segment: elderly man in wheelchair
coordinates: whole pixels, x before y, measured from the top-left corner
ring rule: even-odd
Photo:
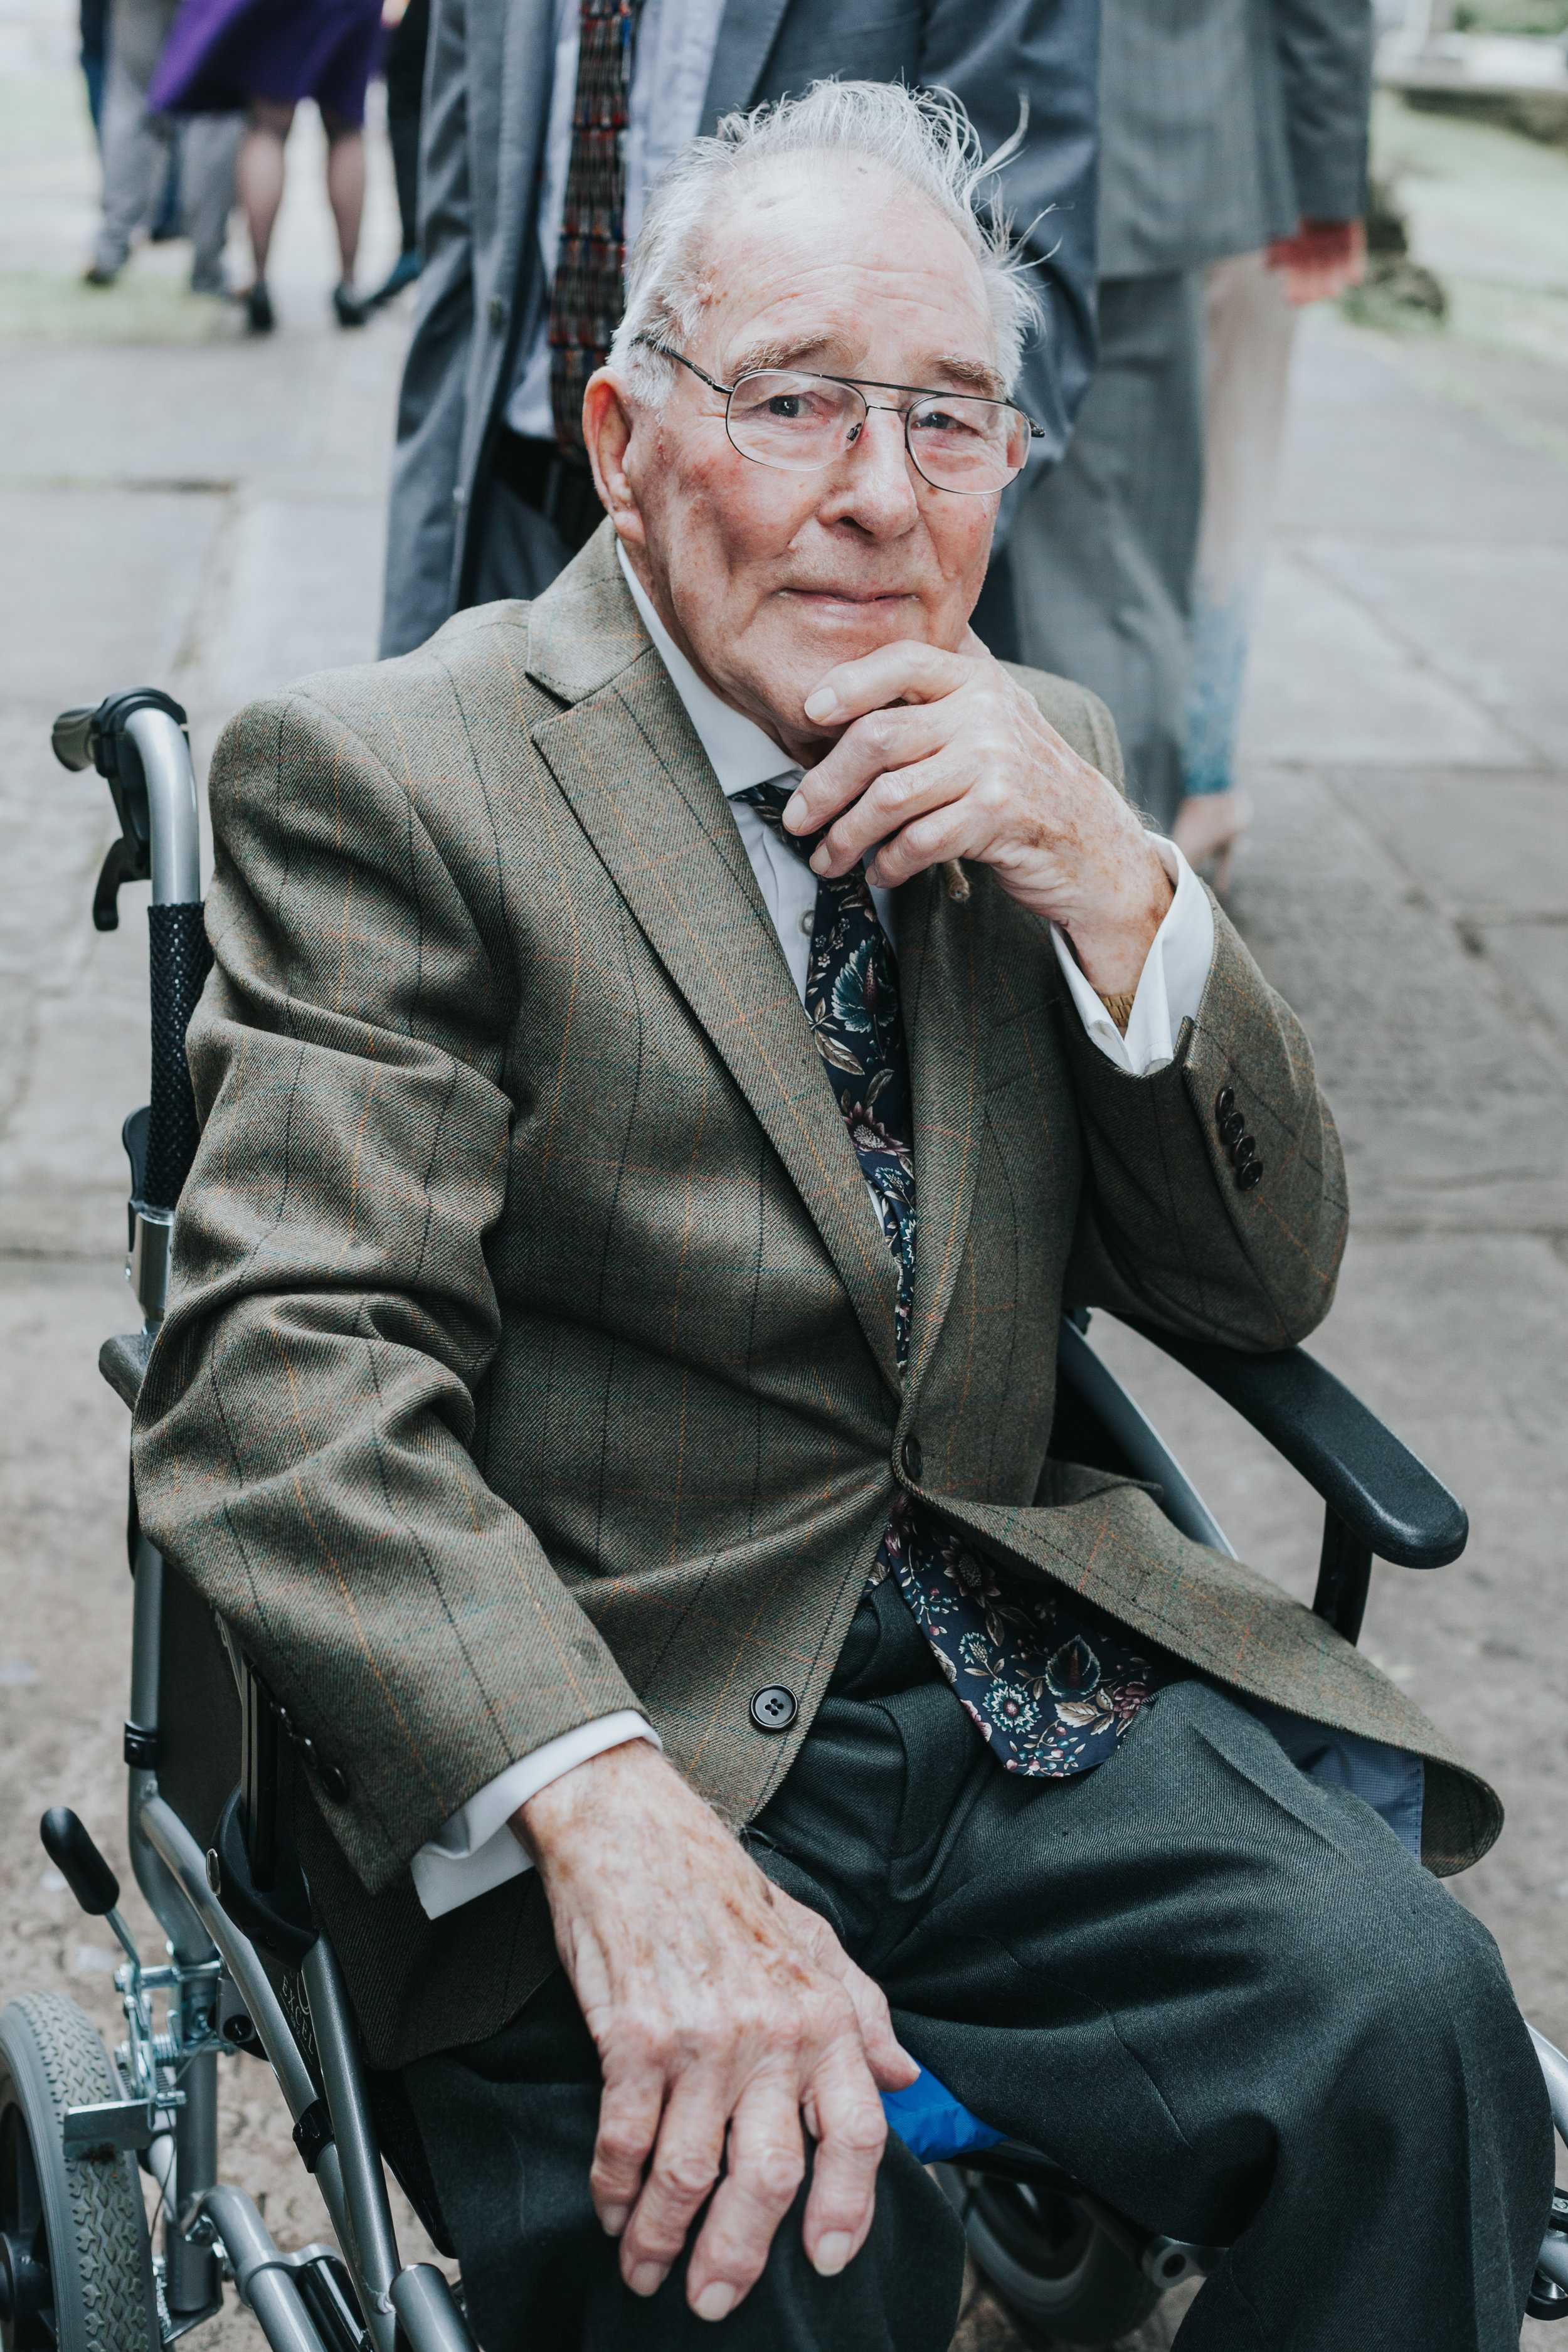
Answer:
[[[136,1406],[132,1856],[171,1937],[169,1967],[121,1971],[131,2032],[117,2070],[39,1995],[6,2012],[5,2344],[156,2345],[205,2316],[229,2275],[279,2347],[665,2347],[692,2344],[940,2352],[954,2328],[965,2240],[1022,2315],[1061,2341],[1103,2344],[1179,2276],[1207,2273],[1180,2334],[1194,2352],[1514,2346],[1523,2312],[1568,2308],[1552,2156],[1568,2068],[1523,2025],[1490,1937],[1441,1885],[1496,1838],[1497,1799],[1354,1646],[1372,1555],[1436,1567],[1465,1541],[1454,1499],[1294,1344],[1327,1312],[1347,1225],[1342,1163],[1303,1033],[1179,856],[1129,810],[1108,715],[1080,688],[995,662],[968,629],[1001,494],[1024,467],[1032,426],[1009,398],[1032,310],[962,119],[897,89],[845,84],[725,128],[679,157],[647,212],[614,348],[582,408],[605,524],[544,597],[464,613],[414,656],[314,680],[234,721],[213,761],[212,971],[179,1054],[205,960],[179,711],[150,692],[61,721],[61,755],[109,776],[124,825],[99,893],[151,870],[158,1017],[152,1128],[132,1121],[136,1262],[150,1331],[105,1349],[106,1370]],[[1290,1454],[1330,1504],[1314,1612],[1246,1568],[1081,1334],[1091,1305],[1139,1321]],[[285,2256],[215,2166],[212,2055],[222,2038],[271,2060],[340,2242]],[[398,2261],[384,2157],[462,2278]],[[72,1814],[45,1837],[90,1909],[118,1890]],[[130,2205],[138,2151],[167,2212],[155,2262]]]

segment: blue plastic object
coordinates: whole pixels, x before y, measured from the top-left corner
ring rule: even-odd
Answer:
[[[923,2164],[953,2159],[968,2151],[993,2146],[1005,2135],[982,2122],[928,2071],[922,2068],[915,2083],[901,2091],[880,2094],[889,2126]]]

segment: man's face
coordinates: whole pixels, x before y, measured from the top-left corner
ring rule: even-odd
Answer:
[[[734,449],[725,431],[723,398],[679,369],[662,413],[618,402],[631,426],[620,461],[622,499],[602,439],[598,451],[624,545],[666,625],[719,694],[796,751],[823,739],[801,706],[829,668],[889,643],[910,638],[957,650],[984,577],[997,499],[956,495],[926,485],[907,459],[902,418],[873,405],[860,439],[828,470],[805,475],[763,467]],[[733,384],[750,367],[783,365],[921,388],[1000,394],[991,322],[979,267],[954,228],[906,186],[871,164],[802,161],[746,180],[732,217],[710,228],[704,255],[710,298],[685,354],[721,384]],[[871,403],[901,396],[870,390]]]

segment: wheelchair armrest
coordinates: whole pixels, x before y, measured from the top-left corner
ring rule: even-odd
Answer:
[[[1189,1339],[1127,1317],[1129,1327],[1177,1360],[1258,1430],[1311,1485],[1359,1548],[1391,1563],[1426,1570],[1458,1558],[1468,1541],[1468,1517],[1458,1501],[1407,1447],[1327,1369],[1298,1347],[1258,1355]]]
[[[102,1377],[131,1410],[134,1409],[149,1360],[153,1334],[145,1329],[131,1334],[117,1335],[104,1341],[100,1350],[99,1366]]]

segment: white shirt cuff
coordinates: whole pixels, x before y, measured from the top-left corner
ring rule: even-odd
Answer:
[[[1081,971],[1064,935],[1055,924],[1050,928],[1057,956],[1086,1031],[1108,1059],[1132,1076],[1142,1076],[1167,1066],[1173,1058],[1184,1019],[1196,1018],[1214,955],[1215,933],[1212,903],[1180,850],[1169,839],[1150,836],[1174,887],[1173,899],[1150,950],[1137,988],[1125,1035],[1119,1033],[1107,1009]]]
[[[575,1727],[517,1761],[477,1792],[412,1859],[411,1869],[416,1891],[426,1916],[433,1921],[534,1866],[508,1823],[518,1808],[565,1772],[617,1745],[641,1738],[661,1749],[658,1734],[637,1710],[623,1710]]]

